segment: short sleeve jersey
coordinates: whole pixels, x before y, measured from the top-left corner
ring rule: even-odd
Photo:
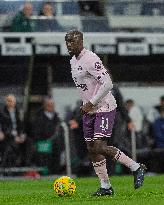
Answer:
[[[109,75],[107,71],[104,67],[101,60],[100,59],[95,53],[84,48],[78,57],[77,59],[74,55],[70,61],[72,77],[82,99],[83,103],[84,104],[90,101],[94,95],[96,95],[97,92],[100,87],[103,83],[106,78],[104,78],[105,75]],[[105,112],[114,110],[117,107],[115,99],[111,92],[111,91],[108,92],[106,96],[99,101],[95,106],[93,112]]]

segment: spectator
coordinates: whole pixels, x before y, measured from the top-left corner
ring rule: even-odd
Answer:
[[[75,170],[75,173],[79,176],[89,175],[91,170],[90,162],[88,158],[87,146],[83,136],[84,135],[83,130],[83,125],[82,116],[80,112],[80,106],[82,105],[82,101],[80,100],[79,102],[78,100],[75,108],[72,113],[72,118],[69,122],[69,124],[73,140],[72,141],[71,145],[72,147],[75,146],[75,153],[72,153],[72,161],[76,161],[76,162],[75,166],[74,164],[72,165]]]
[[[134,129],[137,139],[136,141],[137,145],[137,149],[139,149],[143,148],[147,146],[147,140],[145,136],[143,136],[143,128],[144,116],[139,106],[138,107],[132,99],[128,99],[130,100],[127,100],[125,104],[126,108],[128,111],[129,115],[132,120],[132,121],[134,124]]]
[[[124,150],[126,153],[131,154],[131,145],[129,142],[128,133],[127,131],[129,130],[130,131],[134,128],[134,124],[128,114],[128,111],[125,109],[124,102],[122,95],[119,89],[116,85],[114,85],[111,91],[116,100],[117,106],[117,111],[115,123],[113,129],[112,140],[114,141],[112,142],[115,146],[119,146],[119,148]],[[128,128],[128,130],[126,129]]]
[[[143,115],[140,108],[138,107],[132,99],[130,99],[126,101],[126,108],[128,111],[129,115],[132,120],[134,124],[134,130],[138,133],[142,131],[143,125]]]
[[[6,139],[3,128],[3,123],[4,121],[2,113],[0,113],[0,165],[3,160],[3,158],[6,147],[7,144]]]
[[[153,147],[154,145],[154,139],[155,139],[153,127],[154,122],[160,117],[160,110],[162,106],[163,108],[164,104],[164,96],[161,96],[159,100],[159,104],[157,105],[156,105],[150,109],[146,117],[147,117],[147,128],[148,126],[147,131],[148,129],[147,133],[149,137],[150,147]]]
[[[73,112],[71,107],[72,106],[68,105],[66,107],[65,105],[64,111],[65,115],[64,113],[64,120],[68,125],[69,122],[72,118],[72,112]]]
[[[40,110],[37,114],[34,129],[35,136],[35,140],[37,147],[36,164],[40,166],[47,166],[48,170],[49,170],[50,174],[55,174],[59,173],[61,166],[60,161],[62,152],[64,149],[64,135],[60,120],[55,110],[55,107],[53,99],[48,97],[44,99],[43,105],[43,109]],[[43,145],[44,143],[47,144],[50,149],[45,150],[41,150],[41,144]]]
[[[3,121],[4,119],[3,126],[4,132],[7,142],[7,146],[4,155],[3,162],[3,166],[6,166],[7,162],[11,164],[13,162],[12,166],[30,166],[31,164],[32,157],[33,153],[33,148],[31,140],[27,137],[24,131],[24,126],[22,121],[19,116],[20,114],[16,104],[16,100],[15,96],[10,94],[11,95],[6,96],[6,103],[3,112]],[[11,159],[14,161],[11,161],[10,157],[11,155],[15,155],[15,159]]]
[[[11,26],[11,31],[14,32],[30,32],[34,31],[34,27],[33,23],[30,18],[31,14],[32,14],[33,8],[31,3],[25,3],[22,11],[21,11],[17,14],[16,15],[13,19]]]
[[[41,9],[40,16],[45,18],[38,19],[37,22],[37,31],[43,32],[54,31],[63,31],[63,28],[62,27],[55,18],[54,15],[54,13],[52,5],[49,3],[45,3],[43,6],[42,11]]]
[[[54,13],[52,5],[49,3],[45,3],[43,6],[43,7],[40,13],[40,16],[53,17],[54,15]]]
[[[116,100],[117,104],[117,110],[120,114],[122,118],[126,121],[128,129],[131,130],[134,128],[134,124],[128,114],[127,110],[125,109],[124,102],[122,95],[119,89],[115,84],[112,89],[112,93],[114,96]]]
[[[154,142],[154,146],[152,150],[152,155],[150,163],[150,167],[152,172],[161,173],[163,173],[164,171],[163,161],[164,153],[164,106],[162,107],[161,105],[160,112],[160,117],[156,119],[154,123],[152,124],[153,132]]]
[[[164,106],[164,95],[160,97],[160,104],[155,106],[155,108],[159,113],[161,116],[161,108],[163,108]]]
[[[81,9],[81,15],[89,15],[102,16],[103,14],[103,3],[102,3],[99,1],[79,1],[80,11]]]
[[[156,119],[154,123],[153,124],[153,128],[155,140],[155,148],[164,148],[164,106],[160,108],[160,117]]]
[[[152,108],[150,109],[147,116],[147,120],[151,123],[153,123],[156,119],[160,117],[160,110],[162,106],[163,108],[164,104],[164,95],[160,97],[160,101],[158,105],[156,105]]]
[[[117,109],[116,117],[113,128],[112,137],[109,143],[118,147],[131,157],[131,142],[129,139],[129,131],[133,130],[134,124],[128,114],[128,111],[125,109],[123,97],[120,91],[118,86],[114,85],[111,91],[116,100],[117,106],[116,111]],[[108,165],[110,168],[108,169],[112,171],[111,172],[110,174],[115,174],[128,173],[128,172],[127,168],[115,163],[113,160],[108,160]]]

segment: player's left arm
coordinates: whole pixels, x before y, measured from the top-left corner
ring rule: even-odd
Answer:
[[[94,57],[96,58],[93,58],[93,62],[88,70],[88,71],[100,84],[100,86],[96,94],[97,95],[94,95],[90,101],[81,107],[81,112],[84,113],[90,112],[95,105],[108,94],[109,91],[113,88],[113,84],[111,78],[109,74],[103,65],[101,61],[98,57]]]
[[[94,62],[93,64],[92,62],[92,66],[88,72],[100,83],[100,86],[96,94],[97,95],[94,95],[90,101],[93,105],[95,105],[102,99],[106,96],[113,87],[112,79],[111,78],[108,72],[104,66],[103,65],[100,59],[98,58],[96,58]]]

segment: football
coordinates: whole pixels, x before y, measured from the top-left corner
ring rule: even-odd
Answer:
[[[54,190],[58,196],[73,196],[75,192],[76,188],[76,185],[73,179],[67,176],[63,176],[55,180],[54,185]]]

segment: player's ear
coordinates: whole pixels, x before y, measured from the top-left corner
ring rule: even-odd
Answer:
[[[82,38],[79,42],[80,46],[84,47],[83,46],[83,42]]]

